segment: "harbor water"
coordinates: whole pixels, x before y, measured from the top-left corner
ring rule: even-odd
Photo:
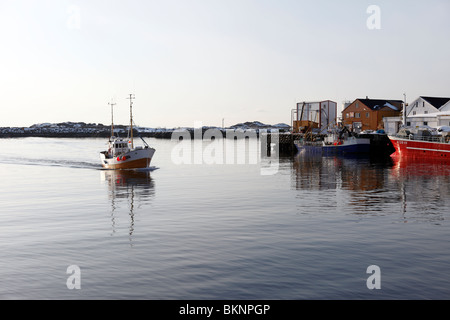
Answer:
[[[192,144],[190,161],[180,161],[179,141],[146,139],[156,150],[151,170],[131,171],[111,171],[101,169],[99,154],[106,147],[105,139],[24,138],[20,139],[1,139],[0,173],[2,188],[0,196],[0,299],[268,299],[283,300],[330,299],[450,299],[450,164],[360,158],[303,156],[272,158],[269,171],[258,149],[236,146],[237,153],[246,152],[246,161],[205,161],[207,157],[196,157],[196,145],[204,155],[211,143]],[[70,287],[71,279],[75,274],[78,287]],[[374,278],[378,288],[369,286]],[[370,266],[378,267],[376,274],[371,271]]]

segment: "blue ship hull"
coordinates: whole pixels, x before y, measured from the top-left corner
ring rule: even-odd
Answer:
[[[350,140],[346,140],[341,144],[326,145],[321,142],[315,143],[301,142],[296,144],[298,151],[310,154],[334,155],[337,154],[370,154],[371,150],[371,144],[369,139],[354,139]]]
[[[322,147],[322,151],[327,154],[339,154],[343,153],[360,154],[370,153],[370,144],[356,144],[352,145],[324,146]]]

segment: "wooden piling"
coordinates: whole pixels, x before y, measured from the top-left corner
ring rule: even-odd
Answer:
[[[291,156],[297,154],[297,148],[295,145],[294,141],[301,138],[302,134],[284,133],[265,133],[262,141],[266,143],[267,156],[270,156],[271,148],[272,143],[277,143],[278,151],[280,156]],[[277,137],[274,136],[277,135]]]

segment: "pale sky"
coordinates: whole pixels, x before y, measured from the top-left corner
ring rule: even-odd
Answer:
[[[254,120],[272,124],[290,122],[291,110],[300,101],[334,100],[340,107],[345,100],[353,101],[357,98],[402,99],[405,92],[409,103],[421,95],[450,97],[450,0],[405,1],[321,0],[310,1],[294,0],[17,0],[0,0],[0,126],[29,126],[36,123],[75,121],[110,124],[110,100],[115,100],[115,123],[128,123],[128,93],[135,93],[134,112],[136,125],[152,127],[192,126],[199,121],[206,125],[221,126],[223,118],[226,126]],[[367,12],[370,5],[377,5],[381,13]]]

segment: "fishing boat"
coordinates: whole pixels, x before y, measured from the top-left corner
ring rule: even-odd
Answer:
[[[422,159],[437,159],[450,162],[450,128],[446,127],[443,127],[436,129],[425,126],[415,128],[410,128],[406,127],[399,130],[397,134],[393,136],[389,136],[396,150],[392,157],[404,157]]]
[[[342,131],[330,133],[322,139],[318,139],[314,141],[311,141],[307,139],[300,140],[295,142],[296,147],[300,153],[319,153],[323,155],[348,154],[370,154],[371,148],[371,140],[367,138],[361,138],[348,132],[348,130],[342,130]]]
[[[152,159],[156,149],[150,147],[142,137],[140,137],[143,142],[144,146],[134,146],[133,123],[133,115],[132,110],[134,95],[130,94],[129,98],[130,102],[130,128],[128,136],[126,139],[114,136],[114,130],[113,109],[114,103],[110,103],[112,116],[111,133],[108,143],[108,150],[100,152],[100,158],[103,168],[108,169],[140,169],[149,168]]]

